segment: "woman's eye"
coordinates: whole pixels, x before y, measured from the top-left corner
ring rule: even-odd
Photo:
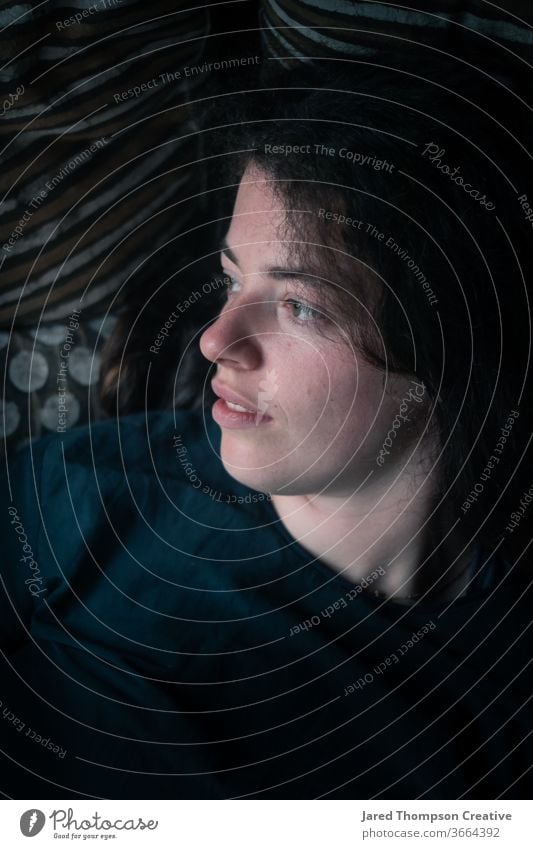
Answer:
[[[227,298],[227,297],[240,289],[240,285],[238,281],[225,272],[221,275],[215,275],[216,284]]]
[[[326,317],[321,311],[300,300],[293,298],[288,298],[279,302],[284,310],[289,320],[297,324],[305,324],[321,322],[325,321]],[[234,294],[240,291],[242,287],[240,282],[225,271],[220,275],[215,275],[216,279],[216,285],[224,295],[226,301]],[[274,299],[268,303],[275,304]]]
[[[316,322],[324,319],[323,314],[319,311],[304,303],[297,300],[290,299],[283,302],[286,304],[289,311],[289,318],[299,323]]]

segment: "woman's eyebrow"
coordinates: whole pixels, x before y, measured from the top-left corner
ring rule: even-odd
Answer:
[[[219,252],[225,254],[232,263],[238,267],[240,266],[238,262],[235,254],[233,250],[229,246],[225,238],[219,243]]]
[[[325,281],[304,268],[293,266],[284,266],[277,265],[273,266],[268,266],[261,269],[259,273],[273,277],[275,279],[280,280],[292,277],[296,277],[305,284],[313,286],[323,286]],[[235,266],[240,267],[237,258],[234,252],[229,246],[226,240],[222,239],[219,249]]]
[[[277,280],[281,280],[295,278],[300,282],[307,286],[311,286],[323,288],[327,281],[308,270],[296,267],[273,266],[267,267],[261,270],[262,274],[269,276]]]

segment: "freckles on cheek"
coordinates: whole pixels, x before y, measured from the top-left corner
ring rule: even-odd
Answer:
[[[308,363],[307,366],[297,371],[294,376],[292,383],[292,391],[295,396],[300,398],[308,407],[319,408],[326,407],[331,400],[334,376],[324,366],[324,362],[318,363]]]
[[[284,395],[286,400],[299,407],[306,406],[309,412],[315,414],[317,409],[334,408],[339,412],[347,413],[348,409],[355,401],[358,390],[358,366],[355,358],[350,350],[341,349],[339,345],[312,338],[302,340],[286,338],[276,353],[276,368],[283,377]]]
[[[328,380],[328,371],[325,360],[314,346],[302,341],[291,339],[286,339],[276,352],[276,368],[284,377],[287,386],[297,386],[302,390],[307,386],[311,386],[319,380],[323,383]]]

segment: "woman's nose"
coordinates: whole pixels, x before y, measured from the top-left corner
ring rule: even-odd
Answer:
[[[219,316],[203,333],[200,340],[200,349],[204,357],[214,363],[230,365],[235,368],[252,369],[259,365],[261,357],[259,338],[252,330],[251,314],[253,307],[242,305],[234,308],[226,307]]]

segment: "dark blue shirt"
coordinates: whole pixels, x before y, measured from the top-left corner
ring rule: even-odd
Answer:
[[[483,556],[468,592],[454,601],[420,601],[410,606],[372,596],[373,572],[358,586],[311,556],[281,524],[266,495],[245,488],[226,473],[219,459],[219,428],[194,413],[158,413],[99,423],[35,443],[10,469],[2,488],[2,569],[0,635],[2,649],[1,727],[2,792],[16,798],[459,798],[529,798],[533,789],[531,590],[510,566],[488,573]]]

